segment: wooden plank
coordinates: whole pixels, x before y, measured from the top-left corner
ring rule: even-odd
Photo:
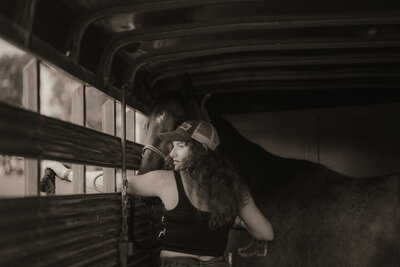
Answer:
[[[26,157],[48,159],[52,160],[114,168],[121,168],[121,142],[119,138],[87,128],[56,119],[48,117],[3,103],[0,103],[0,153]],[[127,166],[131,169],[136,169],[140,166],[142,145],[127,141]]]
[[[109,100],[103,104],[102,109],[102,130],[103,132],[111,135],[115,135],[116,131],[115,118],[116,110],[115,101],[111,100]],[[104,192],[108,193],[115,192],[116,188],[115,173],[115,169],[113,168],[103,168],[103,184]]]
[[[23,68],[23,104],[24,108],[34,112],[39,112],[39,82],[38,63],[36,59],[31,59]],[[40,170],[39,161],[36,159],[31,159],[25,158],[24,162],[25,196],[39,196],[39,176]]]
[[[72,122],[82,126],[86,125],[85,124],[85,89],[83,85],[73,91],[72,96]],[[85,182],[85,165],[72,164],[73,176],[73,194],[80,194],[85,193],[86,189]]]

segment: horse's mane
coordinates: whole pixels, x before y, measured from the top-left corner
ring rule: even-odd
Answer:
[[[279,189],[286,186],[290,183],[294,183],[299,182],[293,180],[294,174],[299,175],[303,173],[319,172],[332,173],[333,171],[321,165],[304,160],[290,159],[280,157],[269,152],[259,145],[251,141],[245,137],[235,129],[231,123],[221,116],[215,113],[210,115],[211,121],[216,128],[220,136],[220,144],[218,151],[236,166],[237,170],[241,176],[246,177],[246,181],[255,196],[262,195],[266,193],[273,194],[273,191],[280,191]]]
[[[268,168],[268,165],[272,164],[276,166],[279,161],[277,157],[268,152],[260,146],[252,142],[243,136],[223,117],[217,114],[211,114],[211,123],[215,126],[220,137],[220,146],[218,147],[218,151],[231,162],[233,166],[236,166],[237,170],[241,176],[246,177],[248,185],[253,191],[257,182],[258,185],[261,180],[269,183],[273,180],[265,178],[265,171],[272,171],[277,168]],[[277,176],[271,173],[271,177]],[[262,172],[258,171],[262,168]]]

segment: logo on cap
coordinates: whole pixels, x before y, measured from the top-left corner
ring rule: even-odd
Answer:
[[[184,131],[188,131],[191,127],[192,129],[192,125],[188,124],[190,123],[185,122],[181,124],[180,128],[184,130]]]

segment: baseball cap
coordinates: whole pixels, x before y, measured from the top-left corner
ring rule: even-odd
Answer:
[[[219,138],[218,134],[216,130],[211,123],[205,121],[199,120],[193,120],[184,122],[174,131],[161,133],[159,134],[160,138],[171,141],[187,141],[193,139],[205,145],[209,149],[214,151],[219,144]]]

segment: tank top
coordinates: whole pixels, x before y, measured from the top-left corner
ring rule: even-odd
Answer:
[[[174,174],[178,191],[179,198],[177,206],[173,210],[166,211],[164,220],[165,226],[165,238],[161,249],[164,250],[179,252],[204,256],[222,256],[226,247],[228,239],[228,232],[232,224],[216,229],[210,229],[209,224],[211,213],[198,210],[197,208],[193,206],[186,194],[184,189],[180,172],[174,171]]]

